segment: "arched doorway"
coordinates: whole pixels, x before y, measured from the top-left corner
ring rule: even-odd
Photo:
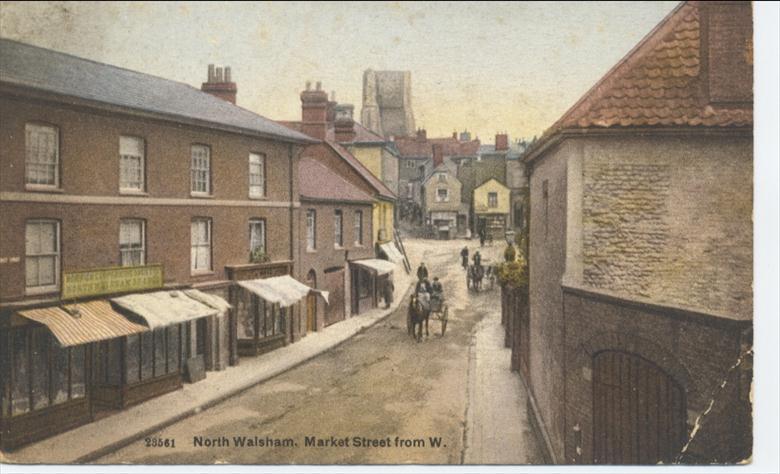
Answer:
[[[681,450],[686,438],[686,403],[684,390],[672,377],[652,362],[636,354],[620,351],[607,350],[595,354],[593,360],[593,464],[651,464],[672,462]]]
[[[310,293],[307,298],[306,303],[306,327],[307,333],[310,332],[316,331],[317,300],[316,294]],[[312,269],[308,272],[307,279],[307,285],[311,288],[317,288],[317,283],[316,272]]]

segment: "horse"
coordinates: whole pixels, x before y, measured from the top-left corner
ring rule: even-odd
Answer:
[[[430,314],[430,310],[426,309],[416,294],[411,296],[408,311],[408,316],[411,323],[409,326],[409,335],[416,339],[418,343],[422,341],[423,322],[425,326],[426,337],[429,337],[428,325]],[[419,330],[417,330],[417,326],[419,326]]]

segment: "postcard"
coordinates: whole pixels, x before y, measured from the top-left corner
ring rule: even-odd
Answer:
[[[753,461],[754,181],[754,11],[751,2],[567,2],[262,2],[1,2],[0,19],[0,444],[2,463],[84,465],[567,465],[748,464]]]

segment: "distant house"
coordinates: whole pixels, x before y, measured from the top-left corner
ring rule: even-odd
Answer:
[[[477,234],[484,231],[486,236],[490,236],[493,239],[503,239],[509,223],[510,201],[510,189],[495,178],[491,178],[479,185],[474,189],[472,206]]]
[[[437,238],[448,239],[454,238],[457,234],[465,232],[467,215],[464,211],[461,201],[461,191],[462,185],[453,172],[446,164],[442,163],[423,181],[423,206],[426,224],[433,226]]]
[[[752,185],[753,169],[752,11],[750,2],[683,2],[550,128],[523,158],[530,170],[530,321],[519,326],[530,328],[529,345],[520,361],[530,387],[537,418],[553,461],[566,463],[647,464],[678,462],[715,463],[745,461],[751,456],[752,305]]]

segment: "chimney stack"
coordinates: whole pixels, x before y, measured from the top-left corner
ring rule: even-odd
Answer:
[[[310,90],[310,82],[307,82],[307,88],[299,95],[302,103],[302,132],[316,139],[325,140],[327,130],[328,98],[328,94],[321,89],[321,82],[317,81],[315,90]]]
[[[231,73],[231,67],[224,67],[224,77],[222,67],[217,67],[213,64],[208,64],[207,82],[202,83],[201,90],[214,96],[234,104],[236,103],[237,89],[236,83],[232,82]]]
[[[457,140],[458,140],[458,136],[457,131],[453,131],[452,135],[452,139]]]
[[[336,109],[337,105],[335,91],[332,91],[330,99],[327,104],[327,120],[328,124],[334,123],[336,119]]]
[[[465,142],[471,141],[471,133],[466,130],[464,130],[460,135],[460,141]]]
[[[441,144],[432,144],[432,155],[433,167],[434,169],[443,163],[444,155],[443,157],[443,152]]]
[[[417,130],[416,137],[417,139],[421,141],[426,141],[427,139],[427,133],[425,129],[424,128],[420,128]]]
[[[509,149],[508,134],[504,133],[497,133],[495,136],[495,151],[505,151]]]
[[[354,121],[353,117],[354,111],[354,106],[351,104],[340,104],[334,107],[335,123],[335,141],[341,143],[349,143],[354,141],[355,136]]]

